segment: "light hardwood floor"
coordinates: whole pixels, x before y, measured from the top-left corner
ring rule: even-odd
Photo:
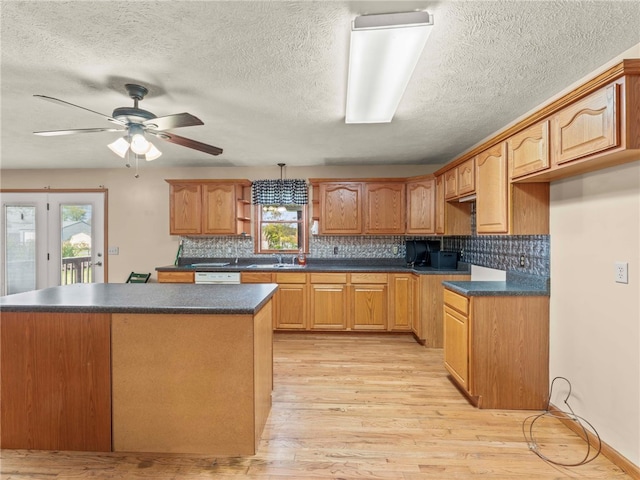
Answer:
[[[274,381],[273,406],[257,455],[249,457],[217,458],[190,455],[108,454],[2,450],[0,471],[2,480],[32,479],[256,479],[265,480],[288,479],[395,479],[399,480],[484,478],[495,480],[540,479],[631,479],[601,455],[592,463],[576,468],[554,467],[544,462],[529,450],[522,433],[522,421],[533,412],[478,410],[471,407],[449,381],[442,365],[442,350],[424,348],[406,335],[276,334],[274,342]],[[557,421],[552,419],[540,423],[535,432],[545,455],[560,460],[576,460],[584,455],[584,443]]]

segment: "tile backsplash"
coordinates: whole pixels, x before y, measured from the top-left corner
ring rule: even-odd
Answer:
[[[550,237],[546,235],[507,236],[499,235],[427,237],[403,236],[329,236],[311,235],[309,242],[309,258],[348,259],[364,258],[387,259],[403,259],[405,255],[404,239],[442,239],[442,250],[459,252],[463,261],[481,266],[550,277]],[[212,258],[241,258],[264,257],[264,254],[254,254],[253,237],[221,236],[219,237],[183,237],[183,257]],[[520,266],[520,255],[524,255],[524,267]]]

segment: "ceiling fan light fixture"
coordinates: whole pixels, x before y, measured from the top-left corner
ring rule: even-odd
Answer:
[[[108,148],[109,148],[115,153],[122,158],[126,158],[125,157],[130,146],[129,142],[123,137],[117,138],[117,140],[110,144],[108,144]]]
[[[149,142],[150,147],[148,151],[145,155],[145,160],[148,161],[152,161],[156,159],[162,155],[162,152],[158,149],[153,144]]]
[[[131,138],[131,150],[136,154],[140,155],[144,155],[150,150],[151,146],[150,142],[147,141],[143,134],[139,133],[135,133]]]
[[[433,16],[425,11],[358,16],[352,21],[345,123],[390,123],[397,108],[419,59],[433,26]]]

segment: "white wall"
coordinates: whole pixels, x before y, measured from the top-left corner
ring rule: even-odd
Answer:
[[[640,287],[640,161],[552,183],[550,221],[551,238],[550,377],[563,376],[569,379],[573,387],[570,403],[576,413],[591,422],[605,442],[635,464],[640,466]],[[629,263],[629,284],[614,283],[614,264],[617,260]],[[552,397],[553,404],[563,409],[564,393]]]
[[[169,235],[169,186],[163,179],[180,178],[239,178],[256,179],[281,177],[277,166],[258,168],[159,168],[150,166],[140,170],[140,178],[135,179],[131,170],[124,168],[111,169],[5,170],[0,171],[0,189],[40,189],[48,187],[53,189],[70,188],[75,189],[98,188],[102,186],[108,190],[108,246],[119,246],[119,255],[108,255],[108,278],[111,283],[124,282],[131,271],[152,272],[152,279],[156,278],[154,267],[173,264],[178,249],[179,237]],[[441,165],[389,165],[391,166],[332,167],[286,167],[286,178],[404,177],[429,173],[436,170]]]

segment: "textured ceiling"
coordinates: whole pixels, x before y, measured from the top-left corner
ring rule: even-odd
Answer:
[[[164,154],[153,166],[245,166],[285,164],[292,166],[444,163],[640,41],[640,1],[489,1],[360,1],[218,1],[72,1],[1,1],[1,168],[104,168],[121,166],[122,160],[105,147],[119,134],[99,133],[53,137],[34,137],[32,131],[112,126],[95,114],[35,99],[32,94],[48,95],[110,115],[114,108],[133,105],[124,89],[124,83],[141,83],[151,91],[139,106],[159,116],[187,111],[201,118],[206,125],[173,130],[177,134],[224,148],[224,153],[217,157],[161,141],[155,142]],[[350,21],[359,14],[409,11],[426,9],[435,16],[435,26],[392,124],[346,125],[344,119]]]

